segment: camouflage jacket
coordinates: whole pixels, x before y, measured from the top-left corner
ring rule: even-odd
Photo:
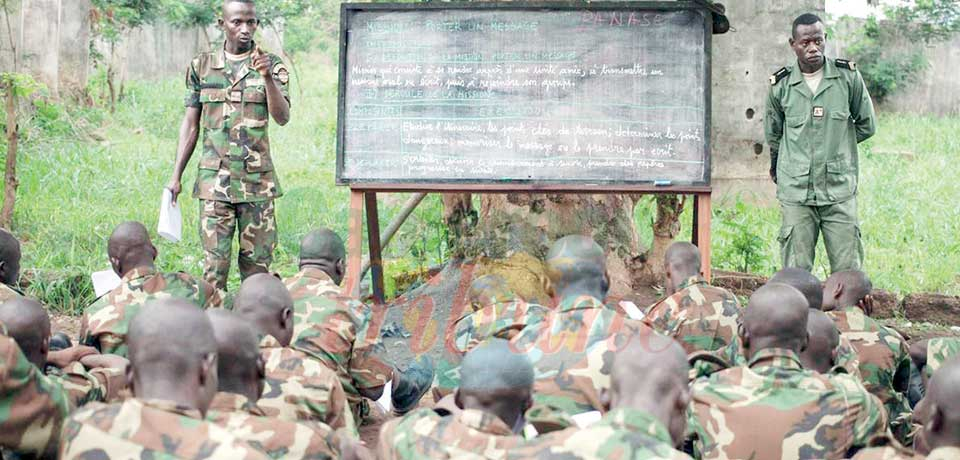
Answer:
[[[3,303],[9,300],[15,299],[23,297],[23,293],[15,288],[0,282],[0,303]]]
[[[564,300],[541,321],[526,328],[510,342],[518,353],[526,353],[535,369],[534,406],[545,405],[569,415],[603,409],[599,397],[602,390],[610,388],[609,373],[614,353],[626,345],[628,340],[641,340],[644,335],[656,333],[639,321],[630,319],[592,297],[584,296]]]
[[[909,379],[911,359],[907,342],[895,331],[881,324],[868,316],[856,306],[826,312],[834,321],[842,336],[850,341],[858,354],[860,375],[865,388],[877,397],[884,405],[887,410],[894,433],[902,440],[906,440],[906,432],[909,431],[911,410],[905,396],[896,390],[895,382],[901,382],[904,389]]]
[[[869,441],[868,447],[859,451],[852,459],[855,460],[922,460],[924,457],[916,452],[901,445],[897,440],[885,435],[875,437]]]
[[[637,459],[692,460],[689,456],[675,449],[670,435],[663,423],[648,413],[626,408],[618,408],[610,411],[598,422],[584,429],[573,428],[540,436],[517,449],[511,450],[509,458],[524,459],[603,459],[614,458]]]
[[[223,392],[217,392],[206,415],[207,420],[228,430],[236,436],[276,459],[326,459],[339,458],[338,443],[333,429],[321,422],[296,422],[267,417],[262,409],[240,394]]]
[[[68,416],[70,408],[68,394],[55,382],[41,373],[25,356],[12,338],[0,334],[0,447],[28,455],[55,452],[63,421]]]
[[[923,371],[927,378],[932,378],[934,372],[940,368],[947,361],[960,353],[960,338],[951,337],[930,338],[927,343],[926,362]]]
[[[694,451],[703,459],[725,458],[754,459],[780,458],[843,458],[851,447],[863,447],[871,437],[885,432],[887,423],[886,413],[879,402],[853,377],[841,374],[828,376],[802,369],[797,355],[792,351],[781,349],[764,349],[755,354],[748,367],[735,367],[714,374],[708,378],[697,380],[692,387],[693,397],[688,430],[693,436]]]
[[[335,429],[344,429],[353,434],[357,434],[357,428],[343,388],[335,373],[305,353],[290,347],[283,347],[270,335],[263,337],[260,345],[266,373],[264,392],[257,404],[269,416],[291,421],[320,421]]]
[[[92,403],[70,416],[63,428],[59,458],[64,460],[97,458],[102,459],[166,458],[215,459],[267,459],[266,454],[240,439],[228,430],[206,421],[198,410],[179,406],[170,401],[129,398],[123,402],[114,404]]]
[[[252,56],[247,57],[236,72],[228,64],[222,44],[213,51],[202,53],[193,59],[186,73],[186,107],[201,108],[202,150],[194,193],[194,198],[235,203],[263,201],[281,196],[282,192],[275,173],[269,145],[268,127],[270,114],[267,105],[266,81],[251,65]],[[287,90],[288,72],[278,55],[268,54],[272,61],[271,71],[282,94],[289,101]]]
[[[859,380],[861,377],[859,367],[859,359],[855,349],[849,340],[841,334],[837,351],[836,362],[830,373],[832,375],[842,374],[852,376]],[[740,338],[736,336],[732,343],[712,354],[727,362],[731,367],[740,366],[746,366],[747,362]],[[690,369],[692,378],[705,377],[721,369],[711,364],[700,362]]]
[[[372,323],[371,310],[360,302],[339,295],[339,288],[322,269],[307,268],[284,281],[294,301],[294,334],[292,346],[310,355],[337,373],[350,405],[356,408],[362,401],[359,390],[384,386],[392,377],[393,367],[381,360],[383,349],[376,328],[370,329]]]
[[[160,273],[149,267],[138,267],[123,275],[121,285],[99,298],[91,305],[86,308],[82,316],[79,343],[96,347],[103,353],[109,353],[127,357],[126,335],[130,321],[148,301],[160,298],[176,297],[188,300],[202,308],[222,306],[221,293],[204,281],[199,280],[184,272],[168,273]]]
[[[383,460],[416,459],[448,459],[459,458],[486,459],[505,459],[508,452],[523,442],[523,438],[514,434],[504,422],[493,414],[473,409],[466,409],[456,414],[441,416],[431,409],[422,408],[414,411],[399,419],[391,420],[381,428],[378,446],[378,459]]]
[[[546,317],[550,310],[540,305],[519,300],[509,302],[491,304],[462,316],[450,326],[451,331],[447,337],[447,342],[442,355],[437,364],[437,389],[442,394],[448,394],[458,387],[460,382],[459,367],[465,353],[486,339],[497,337],[509,340],[525,328],[533,327]]]
[[[643,319],[644,323],[660,333],[677,339],[688,354],[698,351],[714,351],[727,346],[737,336],[738,326],[741,309],[736,296],[721,288],[709,285],[701,276],[695,276],[679,284],[677,292],[653,305]]]
[[[72,410],[93,401],[106,402],[118,398],[120,391],[126,388],[125,369],[99,368],[87,370],[80,362],[74,362],[61,369],[48,366],[47,375],[61,386],[67,392]]]

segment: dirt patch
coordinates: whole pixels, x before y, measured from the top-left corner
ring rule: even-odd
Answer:
[[[951,296],[939,294],[918,293],[905,296],[902,302],[903,311],[906,318],[913,321],[926,321],[954,325],[960,325],[960,296]]]
[[[61,314],[53,314],[51,317],[51,333],[63,332],[67,334],[75,344],[79,336],[80,326],[80,318]]]
[[[873,300],[874,310],[872,316],[879,319],[882,318],[893,318],[899,316],[902,312],[898,298],[894,293],[884,290],[875,289],[871,293]]]

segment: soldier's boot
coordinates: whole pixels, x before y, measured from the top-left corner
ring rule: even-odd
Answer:
[[[51,336],[49,343],[49,351],[57,351],[69,348],[73,346],[72,342],[68,335],[62,332],[57,332]]]
[[[435,367],[431,358],[425,354],[412,362],[405,371],[400,372],[399,368],[394,374],[394,379],[392,387],[391,400],[394,415],[401,416],[416,408],[421,398],[430,388],[433,382],[435,374]]]

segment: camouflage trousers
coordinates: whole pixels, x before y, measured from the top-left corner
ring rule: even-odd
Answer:
[[[779,237],[783,267],[796,267],[811,271],[813,268],[818,238],[822,234],[832,272],[852,270],[860,270],[863,263],[864,253],[857,216],[857,207],[856,196],[844,202],[821,206],[800,206],[781,203],[782,225]]]
[[[236,232],[239,245],[238,264],[241,278],[245,278],[253,274],[268,272],[277,242],[277,229],[275,217],[274,199],[257,202],[237,203],[200,199],[200,238],[205,254],[203,279],[220,290],[226,290],[226,283],[230,268],[230,260],[233,237]]]

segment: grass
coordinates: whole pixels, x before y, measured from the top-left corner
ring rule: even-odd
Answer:
[[[92,299],[87,274],[108,268],[105,240],[116,223],[136,219],[155,229],[161,190],[169,179],[182,109],[183,86],[180,77],[157,81],[128,83],[126,96],[112,117],[100,110],[44,106],[25,128],[19,166],[20,181],[14,231],[23,242],[23,267],[32,269],[30,292],[65,313],[76,313]],[[877,286],[899,292],[934,291],[960,295],[960,244],[957,239],[960,212],[951,199],[960,196],[960,166],[955,159],[960,146],[951,134],[960,130],[960,119],[889,115],[881,118],[879,134],[862,147],[860,206],[868,269]],[[272,268],[283,275],[294,273],[299,236],[309,229],[324,225],[346,235],[349,190],[334,185],[336,106],[336,70],[329,55],[318,54],[299,57],[302,94],[293,87],[293,119],[286,127],[271,127],[271,143],[285,196],[277,202],[280,241]],[[777,208],[758,208],[733,199],[715,208],[714,227],[715,268],[771,274],[780,263],[776,239],[780,216]],[[442,263],[445,251],[439,195],[430,195],[384,251],[390,273]],[[198,205],[190,196],[196,167],[193,159],[183,179],[184,241],[174,244],[157,239],[160,269],[201,274],[202,255],[196,228]],[[654,208],[649,197],[638,206],[634,217],[642,240],[649,242]],[[389,222],[407,197],[402,193],[381,198],[381,221]],[[689,238],[691,201],[687,204],[681,237]],[[828,269],[821,249],[817,270],[822,278]],[[230,287],[238,283],[235,262]]]

